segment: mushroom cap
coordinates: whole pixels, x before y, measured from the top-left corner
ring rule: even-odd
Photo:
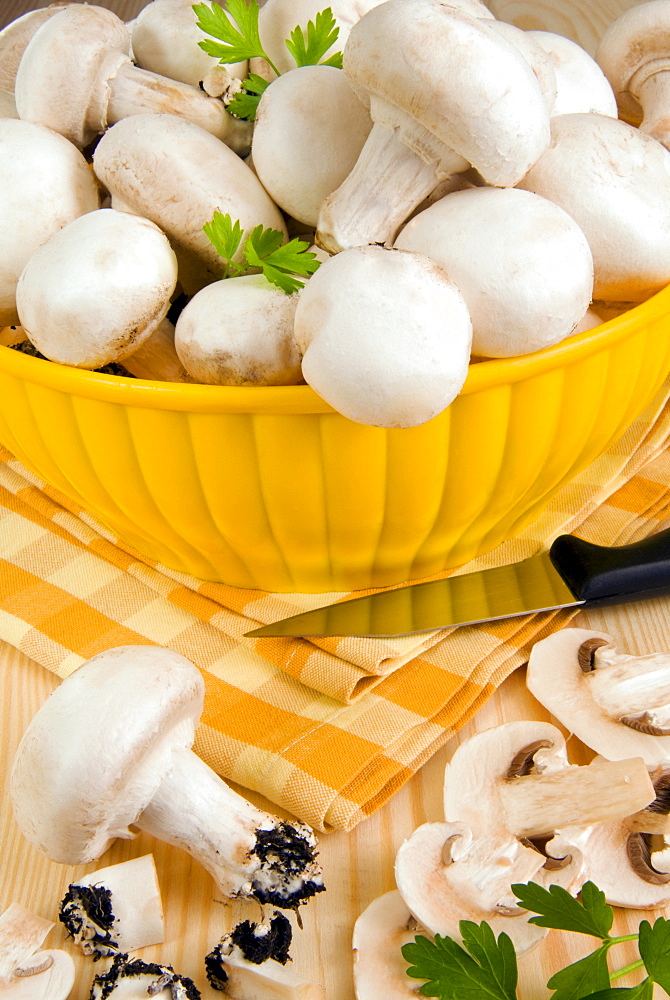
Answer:
[[[358,917],[354,925],[352,940],[354,965],[353,970],[355,989],[357,1000],[377,1000],[382,997],[386,1000],[417,1000],[417,984],[407,977],[407,961],[402,957],[401,949],[403,945],[414,940],[416,934],[426,934],[417,924],[398,890],[391,890],[373,900]]]
[[[471,321],[462,295],[440,267],[423,255],[375,246],[365,246],[348,249],[325,261],[300,292],[295,318],[295,337],[303,356],[303,377],[328,403],[351,420],[376,426],[407,427],[423,423],[444,410],[460,391],[468,371],[471,337]]]
[[[505,21],[494,20],[490,22],[489,27],[513,44],[525,58],[536,77],[546,103],[549,113],[553,114],[557,93],[557,82],[553,63],[545,49],[535,40],[531,33]]]
[[[667,59],[670,48],[670,0],[647,0],[625,11],[609,25],[599,41],[595,57],[614,91],[621,116],[635,125],[643,118],[642,109],[637,99],[638,89],[647,77],[658,70],[658,65],[653,65],[656,60]]]
[[[16,73],[27,44],[41,25],[62,9],[64,3],[53,3],[48,6],[29,11],[12,21],[0,30],[0,89],[9,91],[13,93]]]
[[[16,75],[15,96],[18,112],[22,119],[43,124],[64,135],[81,150],[107,127],[108,81],[114,77],[122,64],[130,62],[130,34],[124,22],[109,10],[94,5],[73,3],[64,7],[38,29],[26,47]]]
[[[98,368],[112,361],[120,361],[143,343],[166,315],[177,280],[177,261],[168,240],[158,227],[146,219],[105,208],[79,217],[58,232],[32,254],[17,284],[16,298],[19,317],[29,339],[40,352],[53,361],[84,368]]]
[[[187,372],[198,382],[219,385],[290,385],[302,382],[301,357],[293,336],[293,325],[298,295],[288,295],[268,282],[263,275],[245,275],[212,283],[195,294],[180,313],[175,330],[175,349]]]
[[[262,95],[256,114],[251,151],[255,170],[262,184],[276,203],[293,218],[312,226],[316,226],[322,201],[342,183],[354,166],[372,126],[369,112],[355,96],[345,75],[333,66],[318,65],[300,67],[275,79]]]
[[[218,62],[197,44],[208,37],[197,25],[197,19],[193,10],[193,0],[153,0],[142,9],[132,23],[131,32],[133,57],[137,65],[154,73],[198,87],[200,83]],[[246,61],[226,65],[228,73],[241,79],[246,75],[248,65]],[[226,7],[222,7],[227,17]]]
[[[612,645],[613,638],[605,633],[577,628],[568,628],[559,631],[534,645],[530,654],[526,677],[527,687],[534,697],[585,744],[607,759],[616,760],[636,756],[641,757],[649,767],[670,761],[670,736],[654,736],[631,728],[609,716],[592,696],[588,673],[579,664],[579,650],[588,640],[596,639]]]
[[[594,299],[609,302],[640,302],[657,292],[670,281],[670,154],[657,140],[620,120],[600,114],[578,113],[554,116],[551,121],[552,140],[550,145],[517,186],[541,195],[559,205],[572,216],[584,233],[590,245],[594,262]]]
[[[593,259],[586,237],[573,219],[563,209],[544,198],[523,190],[480,187],[450,193],[410,220],[394,242],[396,247],[427,255],[441,265],[463,295],[471,315],[473,327],[472,353],[485,357],[504,357],[526,354],[561,341],[571,333],[590,305],[593,289]]]
[[[309,21],[314,21],[316,17],[324,8],[323,0],[268,0],[261,7],[259,14],[259,32],[263,48],[281,74],[285,73],[296,68],[296,64],[288,50],[285,43],[297,25],[306,30]],[[366,13],[385,0],[334,0],[326,5],[330,7],[339,28],[338,38],[325,55],[324,59],[343,49],[352,26]]]
[[[493,27],[494,21],[476,18],[436,0],[388,0],[367,13],[352,28],[344,52],[344,69],[355,91],[370,108],[373,120],[400,130],[401,139],[423,157],[439,159],[447,151],[454,151],[475,167],[489,185],[510,186],[520,180],[549,144],[549,113],[536,76],[521,52]]]
[[[57,133],[43,126],[15,119],[1,119],[0,124],[0,217],[4,220],[0,232],[0,326],[18,324],[15,298],[18,279],[32,253],[56,232],[79,216],[99,208],[100,198],[95,179],[83,156],[72,143]]]
[[[200,672],[188,659],[171,650],[155,646],[120,646],[94,656],[60,684],[31,720],[17,749],[10,778],[11,803],[17,823],[28,840],[52,860],[68,864],[81,864],[97,859],[116,837],[130,837],[129,827],[148,804],[169,767],[173,749],[190,748],[203,705],[204,685]]]
[[[597,62],[583,47],[573,40],[554,32],[541,30],[531,30],[526,33],[548,54],[553,66],[556,84],[556,96],[551,115],[571,113],[586,113],[593,112],[616,118],[618,114],[616,98],[609,82]]]
[[[121,120],[111,127],[100,140],[93,155],[95,172],[112,197],[112,206],[147,218],[160,227],[170,240],[179,260],[180,280],[188,294],[221,276],[224,264],[201,227],[218,211],[230,214],[247,232],[259,224],[286,233],[286,228],[281,213],[248,165],[220,140],[195,124],[168,114],[137,114]],[[241,249],[235,260],[242,260]]]

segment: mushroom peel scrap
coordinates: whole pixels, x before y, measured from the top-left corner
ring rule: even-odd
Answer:
[[[356,94],[368,107],[374,124],[354,168],[340,187],[327,198],[321,209],[315,242],[332,253],[355,245],[390,242],[412,211],[444,178],[474,165],[488,185],[513,186],[522,178],[547,147],[550,139],[549,114],[538,80],[523,55],[485,19],[476,18],[434,0],[388,0],[365,14],[353,27],[344,50],[344,70]]]
[[[504,928],[520,951],[531,947],[547,930],[527,923],[525,911],[517,905],[509,887],[515,883],[533,880],[545,885],[558,884],[576,893],[587,876],[583,846],[588,826],[625,818],[653,802],[656,794],[642,759],[613,762],[599,760],[587,766],[569,765],[562,733],[552,725],[535,721],[510,723],[486,730],[468,739],[456,751],[445,772],[444,810],[446,823],[423,824],[399,850],[396,859],[396,882],[415,919],[432,932],[459,938],[460,919],[487,920],[497,933]]]
[[[527,687],[537,700],[585,744],[604,757],[614,761],[625,755],[639,755],[651,767],[658,765],[670,766],[670,653],[663,652],[637,656],[617,653],[612,637],[604,633],[568,627],[533,645],[529,659],[526,678]]]
[[[97,859],[117,837],[132,838],[131,825],[189,852],[213,877],[219,890],[226,895],[250,897],[283,908],[293,908],[324,889],[321,871],[315,859],[315,836],[306,824],[286,822],[260,810],[235,792],[190,749],[203,706],[204,682],[198,669],[176,651],[154,646],[120,646],[94,656],[59,685],[32,719],[16,752],[9,788],[16,821],[27,839],[53,861],[76,865]]]

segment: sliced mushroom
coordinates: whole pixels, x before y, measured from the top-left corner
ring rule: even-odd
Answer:
[[[647,808],[621,821],[596,825],[591,831],[584,847],[590,877],[606,895],[607,900],[611,905],[642,909],[653,909],[670,904],[670,866],[669,862],[670,844],[670,798],[668,791],[670,784],[670,772],[662,768],[657,768],[651,773],[657,798]]]
[[[353,969],[356,1000],[416,1000],[418,984],[406,976],[407,964],[401,953],[402,946],[414,940],[415,936],[425,932],[415,920],[398,890],[391,890],[371,902],[359,916],[354,925],[352,943],[354,965]]]
[[[38,951],[54,924],[13,902],[0,916],[0,994],[4,1000],[66,1000],[74,984],[75,973],[73,960],[66,952],[59,950]]]
[[[655,653],[638,656],[617,653],[612,637],[605,633],[573,628],[561,630],[534,645],[529,658],[526,681],[529,690],[550,712],[583,742],[604,757],[613,760],[639,754],[650,767],[670,761],[670,653]]]

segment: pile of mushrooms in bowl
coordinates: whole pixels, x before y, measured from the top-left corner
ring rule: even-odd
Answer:
[[[152,0],[129,25],[96,4],[65,3],[33,11],[0,31],[0,198],[7,223],[0,234],[0,322],[3,343],[40,356],[12,358],[0,348],[4,396],[22,392],[35,427],[36,395],[24,383],[45,385],[67,395],[180,413],[326,414],[345,421],[350,458],[360,451],[367,492],[391,492],[372,478],[383,461],[398,482],[392,463],[396,431],[443,438],[433,509],[406,552],[371,567],[369,556],[403,508],[374,515],[376,540],[360,540],[359,569],[337,570],[339,555],[330,549],[322,575],[292,569],[292,548],[305,548],[294,503],[285,532],[272,511],[264,532],[278,534],[285,572],[233,569],[239,551],[222,567],[210,541],[206,558],[174,553],[174,543],[128,534],[119,498],[100,500],[100,489],[45,458],[44,430],[37,446],[9,402],[0,415],[0,439],[21,461],[151,557],[206,578],[275,589],[329,590],[399,582],[464,561],[508,536],[567,480],[608,446],[653,398],[670,368],[664,288],[670,280],[670,155],[658,137],[617,117],[617,97],[600,64],[576,44],[551,32],[525,31],[497,19],[480,0],[397,0],[333,3],[334,40],[307,65],[297,65],[286,42],[325,15],[317,0],[269,0],[258,10],[258,45],[248,59],[221,65],[200,25],[207,5],[175,0]],[[479,393],[564,369],[581,381],[591,377],[573,364],[643,333],[611,366],[615,384],[598,387],[615,417],[583,448],[599,414],[573,415],[581,443],[558,463],[557,427],[571,415],[572,389],[530,418],[548,429],[542,444],[514,439],[512,449],[531,455],[529,471],[503,470],[514,505],[499,499],[477,531],[469,523],[490,503],[493,473],[485,472],[458,525],[448,507],[447,465],[462,451],[491,471],[503,466],[458,427],[491,419],[511,435],[528,422],[522,402],[479,403]],[[308,491],[325,491],[320,530],[344,550],[356,545],[341,514],[333,524],[328,498],[343,469],[325,466],[328,447],[320,443],[305,461],[314,467]],[[299,259],[288,283],[274,281],[251,235],[269,231]],[[207,230],[218,219],[240,231],[228,257]],[[290,455],[292,439],[314,434],[294,419],[275,445]],[[260,93],[253,122],[235,116],[236,100]],[[262,466],[258,444],[245,479],[276,479]],[[66,375],[45,374],[43,358],[58,363]],[[217,511],[213,518],[229,544],[227,517]],[[166,518],[162,484],[150,493]],[[156,423],[155,446],[170,433]],[[237,499],[241,518],[255,503]],[[624,389],[621,371],[636,373]]]

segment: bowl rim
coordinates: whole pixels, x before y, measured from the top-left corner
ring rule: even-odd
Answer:
[[[273,387],[224,386],[158,381],[97,373],[40,359],[0,344],[0,372],[42,387],[85,398],[124,405],[166,410],[226,414],[321,414],[338,412],[306,384]],[[500,359],[486,359],[470,364],[467,377],[460,394],[464,396],[516,382],[576,363],[627,338],[632,327],[643,327],[647,321],[670,313],[670,284],[645,301],[599,325],[532,354]]]

